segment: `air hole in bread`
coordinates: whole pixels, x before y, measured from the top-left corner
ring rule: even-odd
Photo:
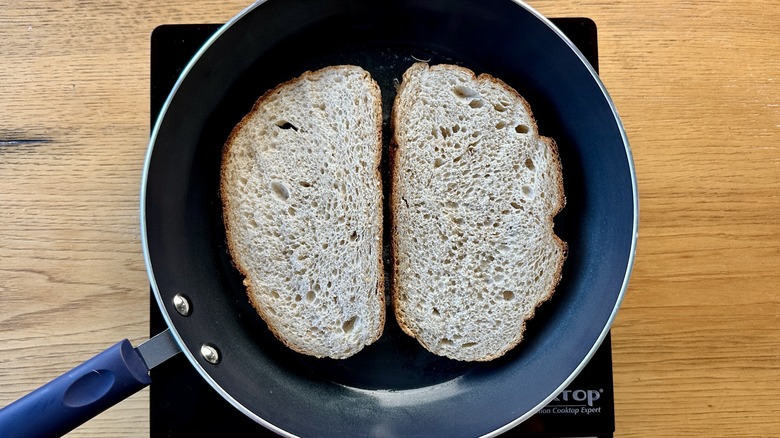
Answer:
[[[278,292],[274,290],[270,290],[269,293],[274,299],[276,299],[280,298],[280,296]]]
[[[354,231],[350,234],[349,239],[351,241],[356,241],[358,239],[358,235],[356,231]]]
[[[476,109],[480,108],[484,106],[484,101],[481,99],[474,99],[469,103],[469,107]]]
[[[272,182],[270,186],[273,194],[283,200],[287,200],[290,196],[288,188],[284,184],[277,182]]]
[[[296,210],[292,207],[289,207],[287,211],[289,215],[294,216],[296,214]]]
[[[344,333],[350,333],[353,329],[358,319],[357,315],[349,319],[342,324],[342,329]]]
[[[279,128],[285,130],[292,129],[295,131],[299,131],[299,128],[294,125],[291,123],[285,120],[280,120],[275,122],[275,125]]]
[[[300,180],[299,185],[306,188],[310,188],[312,185],[312,183],[308,181],[301,181]]]
[[[445,207],[452,209],[454,209],[458,207],[459,205],[457,202],[449,200],[451,201],[445,201]]]
[[[524,124],[518,124],[515,128],[515,130],[517,133],[524,134],[528,133],[530,129],[529,126],[528,126]]]
[[[533,197],[533,190],[530,186],[526,185],[523,185],[521,189],[522,193],[526,196],[529,197]]]
[[[448,137],[452,134],[451,129],[448,127],[441,127],[439,128],[443,138],[447,138]]]
[[[436,307],[432,308],[432,312],[431,312],[433,316],[439,317],[440,316],[440,312]]]
[[[438,157],[434,159],[434,164],[433,162],[434,168],[438,168],[442,166],[444,164],[444,160]]]
[[[493,106],[496,111],[501,112],[505,112],[507,109],[508,108],[504,105],[500,103],[497,103]]]
[[[466,348],[470,348],[475,346],[478,344],[475,342],[467,342],[461,345],[463,346],[461,347]]]
[[[502,129],[506,127],[507,125],[508,124],[504,121],[499,121],[495,126],[496,129]]]
[[[455,224],[462,225],[464,223],[464,219],[463,218],[455,217],[451,219]]]
[[[458,124],[454,124],[452,128],[452,132],[455,133],[459,132],[461,129],[460,125]]]
[[[456,85],[452,89],[456,96],[460,98],[471,98],[480,96],[479,92],[470,88],[466,86],[460,85]]]
[[[447,346],[453,345],[453,341],[447,338],[442,338],[439,342],[440,345]]]
[[[514,299],[515,294],[511,291],[503,291],[502,294],[503,299],[507,301]]]
[[[527,158],[524,163],[525,167],[529,170],[534,171],[535,169],[535,165],[532,159],[531,158]]]
[[[325,103],[317,103],[319,104],[314,104],[313,107],[321,110],[325,110],[326,106]]]

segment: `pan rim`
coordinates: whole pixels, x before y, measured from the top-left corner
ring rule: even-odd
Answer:
[[[147,184],[154,147],[164,118],[181,85],[206,51],[225,33],[236,23],[267,0],[259,0],[238,13],[218,29],[199,49],[185,67],[167,97],[158,115],[151,133],[144,164],[141,187],[140,214],[141,236],[146,270],[156,301],[168,328],[181,350],[198,373],[217,393],[242,413],[261,425],[283,436],[294,437],[297,436],[282,429],[256,414],[232,396],[220,386],[200,363],[193,352],[187,347],[168,312],[155,278],[150,253],[146,217],[146,202]],[[639,214],[638,190],[635,169],[632,154],[625,130],[614,103],[595,70],[569,38],[565,35],[547,18],[530,6],[520,0],[510,0],[514,3],[523,8],[557,35],[579,59],[588,71],[606,100],[613,116],[624,146],[631,181],[633,216],[631,241],[625,273],[618,296],[603,329],[592,347],[570,375],[546,398],[529,411],[501,427],[483,436],[489,437],[501,434],[525,421],[550,402],[573,381],[591,359],[608,334],[627,291],[634,263],[638,236]]]

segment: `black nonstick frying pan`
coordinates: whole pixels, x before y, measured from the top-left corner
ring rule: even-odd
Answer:
[[[202,377],[237,410],[279,434],[306,436],[475,436],[499,434],[524,421],[563,390],[588,361],[606,335],[626,291],[636,245],[638,206],[636,181],[628,141],[613,104],[593,69],[561,32],[529,6],[510,0],[270,0],[252,5],[216,32],[187,66],[165,104],[151,137],[142,187],[142,231],[147,268],[156,299],[169,329],[135,349],[125,340],[0,411],[0,436],[59,436],[149,383],[148,370],[175,354],[183,353]],[[385,333],[379,341],[347,360],[315,359],[292,352],[276,341],[248,303],[240,278],[226,252],[218,188],[221,147],[231,129],[264,91],[307,70],[338,64],[357,64],[367,69],[382,87],[385,122],[402,72],[417,60],[458,64],[499,77],[519,91],[531,103],[541,134],[555,138],[561,155],[567,206],[556,218],[556,233],[570,245],[559,289],[528,324],[524,342],[503,357],[487,363],[463,363],[432,355],[399,330],[389,310]],[[385,144],[391,136],[385,128]]]

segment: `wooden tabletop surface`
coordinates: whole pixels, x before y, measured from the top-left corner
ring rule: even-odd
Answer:
[[[548,17],[587,16],[598,25],[601,76],[621,115],[633,150],[640,196],[640,232],[631,284],[612,331],[616,408],[616,436],[776,436],[780,431],[780,177],[780,11],[775,0],[701,1],[536,1],[529,3]],[[10,402],[121,339],[128,338],[135,344],[148,337],[149,293],[140,239],[139,186],[149,134],[149,53],[151,29],[163,23],[224,22],[248,5],[243,1],[119,1],[87,0],[79,1],[0,1],[0,407]],[[72,432],[78,437],[135,437],[148,435],[148,388]]]

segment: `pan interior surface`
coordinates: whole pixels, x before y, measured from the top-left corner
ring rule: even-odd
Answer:
[[[507,0],[444,2],[270,0],[255,6],[222,29],[200,53],[175,88],[153,133],[146,170],[142,206],[147,261],[156,296],[167,321],[193,365],[215,389],[245,414],[279,433],[297,435],[477,436],[492,433],[526,418],[554,396],[579,371],[605,335],[624,294],[633,257],[637,219],[635,178],[625,135],[611,103],[592,70],[565,39],[529,8]],[[454,63],[499,77],[520,92],[530,103],[542,134],[556,139],[561,156],[567,205],[556,219],[556,233],[570,245],[562,280],[552,300],[542,305],[527,326],[523,342],[503,357],[487,363],[461,363],[432,355],[399,330],[390,307],[384,334],[380,340],[347,360],[316,359],[294,353],[275,340],[248,302],[243,285],[227,254],[218,192],[221,149],[230,131],[263,92],[308,70],[339,64],[358,64],[370,72],[382,89],[385,149],[390,138],[389,117],[396,86],[406,68],[418,60]],[[191,314],[185,318],[174,311],[173,296],[184,292],[192,302]],[[218,364],[207,363],[198,352],[204,343],[216,346],[221,356]],[[385,187],[389,187],[385,153],[383,159]]]

